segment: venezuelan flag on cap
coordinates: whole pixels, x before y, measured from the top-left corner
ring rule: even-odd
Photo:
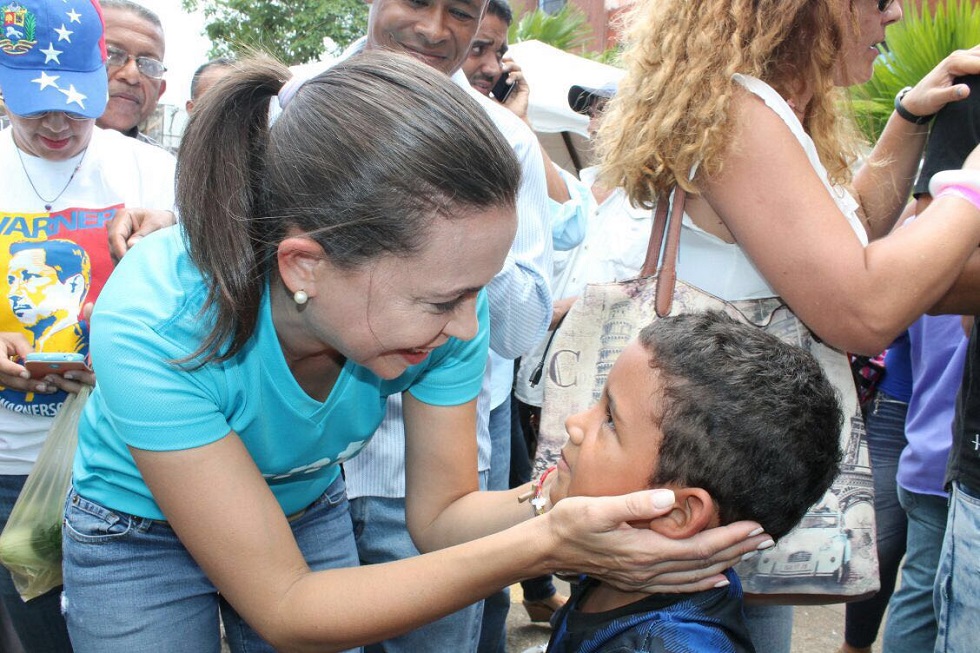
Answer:
[[[0,90],[8,110],[13,114],[23,116],[50,111],[65,111],[97,119],[104,111],[108,96],[104,26],[101,10],[96,0],[0,0],[2,16],[2,33],[0,37]]]

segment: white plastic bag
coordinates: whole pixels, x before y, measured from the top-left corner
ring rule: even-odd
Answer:
[[[62,584],[62,530],[64,503],[70,482],[74,457],[77,445],[77,430],[79,418],[91,390],[85,385],[78,394],[69,394],[53,423],[32,470],[14,506],[0,538],[0,562],[10,571],[15,587],[26,602]]]

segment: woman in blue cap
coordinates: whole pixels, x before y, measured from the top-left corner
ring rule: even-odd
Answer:
[[[93,374],[77,372],[71,378],[54,375],[33,379],[23,365],[23,357],[34,351],[88,354],[89,341],[83,306],[94,301],[113,268],[107,245],[106,223],[123,212],[136,207],[173,210],[174,157],[164,151],[97,128],[94,123],[106,106],[107,84],[103,20],[98,5],[91,0],[23,0],[4,6],[0,61],[0,88],[11,126],[0,133],[0,178],[4,179],[0,207],[0,269],[8,280],[0,307],[0,419],[0,527],[5,525],[53,420],[69,393],[94,382]],[[57,589],[25,603],[20,597],[6,568],[0,568],[0,596],[26,652],[53,653],[71,651]]]

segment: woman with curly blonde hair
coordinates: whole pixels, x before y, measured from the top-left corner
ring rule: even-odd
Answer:
[[[824,343],[839,350],[875,354],[944,296],[980,243],[980,152],[975,152],[937,200],[911,224],[892,231],[908,199],[932,116],[949,102],[965,98],[970,90],[955,78],[980,72],[980,47],[951,54],[915,86],[899,94],[895,111],[863,166],[852,174],[860,145],[848,112],[844,87],[869,80],[888,25],[902,19],[901,4],[894,0],[638,0],[627,20],[626,74],[600,128],[599,145],[607,186],[623,185],[634,204],[650,207],[677,185],[688,191],[677,271],[679,278],[727,300],[780,296],[795,314]],[[792,609],[754,608],[749,620],[757,651],[789,651]]]

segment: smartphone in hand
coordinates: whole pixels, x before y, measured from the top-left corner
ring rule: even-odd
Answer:
[[[516,84],[512,84],[507,82],[508,72],[504,71],[491,90],[491,94],[499,103],[504,103],[516,86]]]
[[[85,361],[85,355],[78,353],[46,352],[32,352],[25,357],[24,367],[30,372],[32,379],[41,379],[50,374],[64,375],[66,372],[73,371],[93,372],[91,368]]]

